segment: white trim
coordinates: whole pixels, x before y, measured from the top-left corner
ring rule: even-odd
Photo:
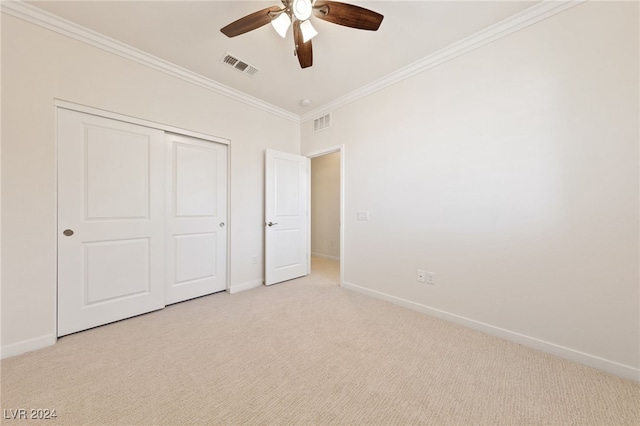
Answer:
[[[343,282],[341,287],[363,294],[420,312],[494,336],[513,342],[556,356],[634,381],[640,382],[640,369],[615,362],[529,336],[464,317],[417,303],[381,292],[350,283]]]
[[[230,286],[228,290],[227,290],[229,294],[234,294],[239,292],[248,290],[259,287],[263,285],[263,279],[257,279],[259,280],[254,280]]]
[[[55,254],[55,274],[54,278],[55,282],[55,296],[52,300],[53,308],[53,314],[52,323],[54,324],[55,336],[58,337],[58,312],[59,276],[59,240],[60,236],[59,232],[59,213],[58,206],[59,192],[58,188],[59,182],[59,157],[58,153],[59,149],[58,133],[59,115],[60,108],[55,105],[55,99],[54,101],[53,109],[54,117],[54,135],[53,139],[54,143],[54,165],[53,169],[54,174],[52,177],[55,183],[54,192],[54,198],[55,202],[53,206],[54,226],[52,232],[54,233],[53,244],[53,251]]]
[[[28,352],[44,348],[55,344],[58,338],[53,334],[49,334],[40,337],[34,338],[11,344],[2,346],[0,358],[2,359],[19,355]]]
[[[543,1],[501,21],[437,51],[413,63],[359,88],[301,116],[301,122],[306,122],[340,107],[344,106],[366,96],[370,95],[383,89],[469,52],[510,34],[582,3],[587,0],[570,0],[566,1]]]
[[[66,109],[120,121],[156,129],[171,133],[183,135],[226,145],[230,145],[230,141],[227,139],[168,125],[122,114],[96,108],[58,99],[54,99],[54,107]]]
[[[232,176],[231,157],[231,144],[229,144],[227,150],[227,209],[226,226],[227,238],[226,251],[227,249],[226,258],[226,285],[225,290],[231,295],[231,252],[231,224],[232,220],[231,199],[231,192],[232,184],[231,180]]]
[[[306,273],[307,275],[311,274],[311,160],[309,157],[305,157],[306,163],[306,180],[307,186],[306,190],[307,198],[306,208],[307,224],[307,236],[306,240],[307,244],[307,269]]]
[[[345,272],[344,273],[345,261],[345,247],[346,223],[345,219],[346,203],[346,155],[345,150],[346,146],[343,144],[340,148],[340,222],[340,269],[339,267],[340,279],[339,284],[341,285],[345,282],[344,278]]]
[[[312,153],[307,153],[305,156],[309,158],[313,158],[330,154],[338,152],[340,152],[344,145],[339,145],[337,146],[329,147],[325,149],[320,150],[311,152]]]
[[[333,260],[338,261],[341,259],[338,257],[329,255],[315,252],[312,252],[311,255],[317,257],[325,259]]]
[[[209,90],[296,123],[300,123],[299,116],[286,110],[249,95],[155,56],[60,17],[21,1],[2,1],[1,6],[2,12],[100,49],[132,61]]]

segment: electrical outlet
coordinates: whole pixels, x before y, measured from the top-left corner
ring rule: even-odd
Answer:
[[[426,275],[426,280],[427,284],[435,285],[435,273],[429,271]]]
[[[251,259],[251,263],[253,264],[257,264],[257,256],[253,256]]]
[[[426,280],[426,271],[424,270],[417,270],[417,281],[420,282],[424,283]]]

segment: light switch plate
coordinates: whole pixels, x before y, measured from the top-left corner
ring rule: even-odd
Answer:
[[[368,221],[369,219],[369,211],[367,210],[358,210],[357,213],[357,221]]]

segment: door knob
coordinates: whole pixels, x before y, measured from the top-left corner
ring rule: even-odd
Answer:
[[[268,226],[270,227],[278,224],[279,223],[268,222]]]
[[[222,221],[219,225],[219,227],[224,227],[225,225],[224,221],[223,223]]]
[[[63,231],[63,234],[66,236],[72,236],[74,233],[74,231],[70,229],[67,229]]]

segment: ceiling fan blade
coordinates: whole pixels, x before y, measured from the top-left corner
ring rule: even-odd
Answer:
[[[256,29],[271,22],[272,19],[271,12],[281,12],[280,8],[276,6],[272,6],[248,15],[233,22],[221,29],[220,31],[228,37],[234,37]]]
[[[358,29],[375,31],[379,28],[384,16],[378,13],[362,7],[344,3],[332,1],[320,1],[315,4],[313,10],[314,16],[320,19],[336,24]]]
[[[307,68],[313,65],[312,44],[310,39],[305,44],[303,41],[303,37],[302,32],[300,28],[300,24],[301,24],[299,20],[295,20],[293,26],[294,41],[295,45],[296,52],[301,68]]]

